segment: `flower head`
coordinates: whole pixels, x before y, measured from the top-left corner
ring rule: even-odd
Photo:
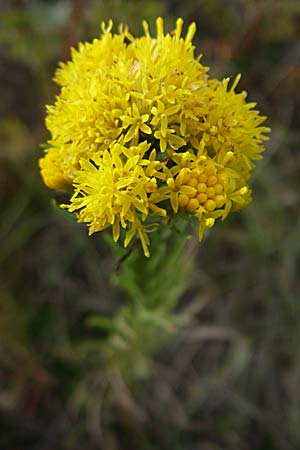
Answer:
[[[208,68],[202,65],[199,57],[195,58],[192,42],[196,25],[191,24],[185,37],[181,37],[183,21],[178,18],[174,32],[164,34],[162,18],[157,18],[157,37],[151,37],[147,23],[143,22],[144,36],[135,39],[125,27],[120,27],[118,34],[112,34],[112,22],[106,27],[102,23],[102,36],[91,43],[80,43],[78,50],[72,49],[72,61],[61,64],[54,79],[62,88],[53,106],[48,106],[47,127],[51,134],[46,155],[40,161],[41,173],[47,186],[54,189],[73,187],[74,193],[67,208],[76,213],[79,221],[87,223],[90,233],[112,226],[114,239],[118,240],[123,229],[125,247],[135,235],[141,240],[145,254],[149,255],[148,227],[153,221],[173,218],[180,212],[199,221],[199,238],[202,238],[204,230],[213,226],[217,218],[224,220],[230,212],[247,205],[252,198],[248,183],[256,159],[260,159],[266,132],[270,130],[260,124],[265,120],[254,108],[255,104],[246,102],[246,92],[235,93],[239,75],[229,88],[229,78],[219,81],[208,76]]]

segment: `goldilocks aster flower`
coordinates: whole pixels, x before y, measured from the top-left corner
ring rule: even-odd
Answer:
[[[114,239],[119,240],[121,228],[125,230],[125,248],[135,235],[141,240],[145,255],[149,255],[148,229],[154,221],[168,220],[180,212],[187,217],[194,216],[199,220],[199,236],[201,240],[205,228],[212,227],[217,218],[224,220],[229,213],[247,205],[252,198],[248,183],[255,161],[260,158],[268,128],[261,126],[265,119],[254,108],[256,103],[245,103],[246,93],[235,93],[239,75],[229,88],[229,78],[219,81],[208,77],[208,68],[200,64],[200,56],[195,59],[192,41],[195,31],[195,24],[190,24],[185,38],[181,37],[183,21],[178,18],[174,32],[165,34],[163,30],[163,19],[157,18],[157,37],[151,37],[147,23],[143,23],[145,36],[134,38],[125,27],[119,27],[119,34],[112,34],[112,22],[106,27],[102,24],[102,36],[91,43],[80,43],[78,50],[72,49],[72,61],[61,64],[54,79],[62,88],[53,106],[48,106],[47,127],[51,134],[46,155],[39,162],[45,185],[53,189],[73,188],[74,192],[67,207],[71,212],[76,212],[79,221],[88,223],[90,233],[112,226]]]

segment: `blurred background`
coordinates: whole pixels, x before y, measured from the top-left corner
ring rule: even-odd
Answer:
[[[0,366],[0,449],[6,450],[300,450],[300,160],[300,4],[298,0],[170,0],[166,1],[102,0],[0,0]],[[188,242],[182,268],[193,258],[193,266],[184,271],[185,280],[172,291],[171,303],[180,299],[176,311],[186,318],[186,326],[166,340],[152,344],[153,330],[139,327],[117,318],[113,329],[123,329],[112,339],[112,318],[118,317],[134,288],[115,281],[116,256],[102,233],[88,239],[86,227],[66,218],[54,205],[39,175],[38,160],[42,153],[40,144],[49,138],[44,126],[45,104],[52,103],[58,89],[51,80],[58,62],[69,58],[69,47],[80,41],[99,36],[101,20],[127,23],[134,35],[142,35],[141,20],[147,18],[154,33],[155,16],[165,17],[166,29],[171,30],[178,16],[184,17],[186,27],[193,20],[198,24],[194,44],[215,77],[242,75],[239,89],[248,91],[248,100],[257,101],[259,110],[268,117],[267,125],[273,129],[264,157],[257,166],[253,180],[254,201],[248,208],[230,216],[225,223],[218,224],[200,246],[196,239]],[[156,290],[159,298],[159,287],[149,285],[152,272],[162,270],[163,278],[174,288],[174,274],[179,274],[178,257],[163,270],[157,261],[148,266],[140,282],[140,289]]]

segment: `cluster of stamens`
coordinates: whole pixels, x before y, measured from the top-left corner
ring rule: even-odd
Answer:
[[[188,212],[194,213],[202,205],[208,212],[212,212],[216,209],[220,208],[224,205],[225,201],[224,188],[222,179],[217,175],[216,170],[212,167],[206,167],[200,175],[196,171],[192,171],[184,173],[181,183],[181,187],[186,186],[193,188],[188,190],[189,193],[181,192],[178,197],[178,203],[181,208],[185,208]]]

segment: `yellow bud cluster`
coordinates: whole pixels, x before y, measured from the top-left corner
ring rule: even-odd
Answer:
[[[184,208],[191,213],[195,213],[199,206],[203,206],[207,212],[212,212],[216,209],[223,207],[225,203],[224,185],[221,177],[217,173],[216,168],[207,166],[199,175],[196,171],[185,172],[181,181],[181,191],[185,191],[179,194],[178,201],[179,207]],[[184,189],[184,185],[193,188],[188,190]]]
[[[72,184],[72,181],[66,178],[57,160],[57,155],[50,152],[45,155],[45,157],[39,160],[39,165],[42,177],[46,186],[52,189],[64,190],[69,188]]]

